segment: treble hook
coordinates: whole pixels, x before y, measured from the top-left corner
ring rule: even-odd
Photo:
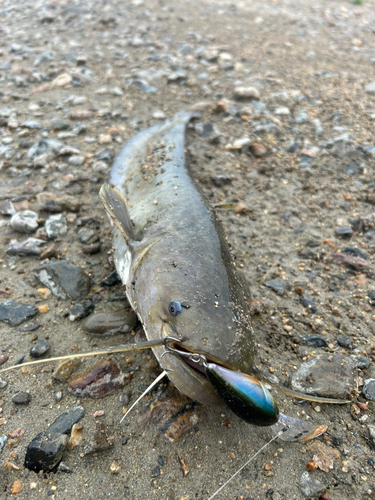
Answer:
[[[182,351],[171,346],[169,343],[173,341],[173,337],[166,337],[165,340],[169,342],[164,342],[165,351],[162,353],[161,358],[167,354],[172,354],[177,356],[184,357],[193,362],[199,364],[205,368],[207,368],[207,359],[204,355],[197,353],[191,353],[186,351]]]

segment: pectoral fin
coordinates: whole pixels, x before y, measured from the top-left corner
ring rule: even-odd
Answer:
[[[127,206],[126,199],[120,191],[112,184],[104,184],[100,190],[99,195],[104,207],[118,229],[125,240],[127,244],[135,238],[133,226]]]

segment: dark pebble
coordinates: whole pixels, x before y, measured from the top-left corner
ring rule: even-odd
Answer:
[[[34,273],[41,283],[49,288],[55,296],[64,299],[70,298],[73,300],[77,300],[83,296],[87,296],[91,285],[91,281],[88,275],[77,266],[65,260],[54,260],[45,264],[34,270]]]
[[[211,176],[211,178],[212,184],[217,187],[223,187],[232,184],[232,178],[226,174],[219,174]]]
[[[282,296],[285,294],[286,290],[286,281],[279,279],[276,279],[265,282],[264,281],[264,285],[270,288],[279,295]]]
[[[36,331],[42,325],[37,321],[29,323],[26,325],[22,326],[16,330],[20,331],[18,332],[26,333]]]
[[[314,299],[310,296],[306,294],[302,294],[304,295],[300,298],[300,302],[303,307],[309,310],[313,314],[317,312],[317,309],[314,302]]]
[[[69,437],[64,434],[48,432],[42,432],[33,439],[28,446],[25,458],[25,466],[29,469],[38,472],[42,470],[46,472],[50,471],[56,467],[62,459],[63,453],[66,448],[69,438]]]
[[[77,406],[72,409],[68,409],[58,416],[48,429],[49,433],[50,432],[61,434],[67,434],[71,430],[72,426],[80,420],[84,415],[84,411],[83,407]]]
[[[349,239],[352,236],[353,232],[351,226],[341,226],[337,228],[336,227],[335,233],[337,237],[345,239]]]
[[[2,435],[1,437],[0,435],[0,456],[6,444],[8,439],[6,435]]]
[[[362,258],[366,260],[368,259],[367,254],[361,250],[355,247],[346,247],[342,249],[341,248],[341,253],[343,253],[351,255]]]
[[[151,473],[151,477],[154,478],[159,477],[160,475],[160,466],[156,466],[152,471]]]
[[[367,400],[374,401],[375,401],[375,379],[369,379],[364,382],[363,392],[362,390],[364,396]]]
[[[343,337],[339,337],[337,340],[338,345],[344,348],[351,348],[353,342],[352,338],[345,336],[341,336]]]
[[[354,357],[356,361],[356,365],[358,369],[363,370],[368,369],[371,363],[370,359],[366,357],[358,356],[354,356]]]
[[[310,346],[319,348],[320,347],[328,347],[328,344],[324,338],[325,337],[323,337],[319,335],[308,335],[310,336],[306,336],[305,339],[306,344]]]
[[[1,353],[0,356],[0,366],[6,362],[9,358],[8,355]]]
[[[36,315],[38,311],[36,305],[23,304],[19,302],[13,300],[9,300],[0,304],[0,320],[13,327],[18,325],[32,318]]]
[[[158,463],[160,466],[164,466],[165,462],[165,460],[163,456],[158,456],[158,460],[157,458]]]
[[[94,305],[90,300],[86,300],[81,303],[77,304],[76,304],[71,307],[69,319],[72,321],[77,321],[82,319],[90,315],[94,310]]]
[[[11,399],[14,404],[21,405],[28,405],[31,400],[30,394],[27,392],[20,392],[16,394],[15,394]]]
[[[99,241],[98,243],[94,243],[89,245],[83,245],[82,248],[82,252],[87,255],[91,255],[99,253],[101,250],[101,244]]]
[[[101,285],[104,286],[108,286],[108,287],[116,285],[121,283],[121,280],[116,271],[114,271],[114,272],[107,276],[107,278],[106,278],[101,281]]]
[[[98,233],[95,231],[91,229],[81,229],[79,232],[78,238],[81,244],[93,243],[98,240]]]
[[[48,343],[45,339],[41,338],[40,337],[37,342],[30,350],[30,356],[34,358],[38,358],[42,356],[49,351],[50,347]]]

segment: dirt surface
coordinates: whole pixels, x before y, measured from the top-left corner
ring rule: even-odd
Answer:
[[[12,2],[3,0],[0,6],[0,135],[1,260],[0,291],[3,303],[9,300],[40,307],[34,319],[13,327],[0,322],[0,361],[9,356],[3,368],[25,357],[38,338],[45,338],[50,346],[48,357],[133,341],[131,334],[100,338],[87,336],[70,317],[72,304],[89,299],[96,312],[116,311],[123,306],[121,286],[102,286],[101,281],[113,271],[110,225],[97,198],[101,184],[106,181],[112,160],[124,142],[140,130],[185,109],[201,109],[203,117],[189,128],[187,142],[192,171],[213,206],[228,204],[220,213],[237,264],[244,272],[252,290],[258,355],[255,365],[287,386],[302,363],[321,354],[361,357],[344,397],[358,398],[359,405],[336,406],[297,401],[280,393],[275,394],[282,412],[329,426],[326,435],[318,439],[318,449],[297,443],[274,442],[216,498],[244,499],[375,498],[374,462],[374,405],[362,393],[363,383],[374,376],[375,325],[374,232],[375,3],[367,0],[362,6],[345,1],[269,1],[215,2],[134,0],[130,2]],[[67,391],[67,383],[51,383],[51,365],[0,374],[0,436],[9,436],[0,458],[0,498],[51,498],[207,499],[272,436],[271,430],[247,426],[227,410],[184,406],[202,419],[174,444],[163,436],[168,427],[142,415],[164,387],[140,404],[126,423],[118,424],[124,408],[131,404],[156,374],[151,352],[115,356],[123,370],[134,372],[130,384],[102,399],[78,398]],[[43,222],[52,215],[50,208],[41,206],[39,194],[72,195],[59,211],[67,220],[67,233],[56,238],[50,256],[67,259],[91,277],[90,293],[71,302],[47,293],[32,271],[42,264],[40,256],[8,255],[12,240],[22,241],[29,236],[47,239]],[[23,464],[28,443],[65,410],[80,405],[84,406],[83,435],[89,441],[98,420],[105,425],[112,444],[107,450],[84,455],[83,445],[64,453],[63,460],[70,473],[60,470],[46,474],[30,472]],[[12,200],[14,211],[35,210],[39,228],[26,235],[12,229],[5,205]],[[56,139],[79,151],[51,152],[44,157],[28,157],[29,148],[40,139]],[[89,244],[102,243],[98,253],[85,253],[77,233],[84,228],[94,230]],[[29,405],[15,405],[10,398],[19,391],[29,391],[31,398]],[[335,457],[325,473],[319,458],[324,453]],[[340,391],[342,379],[332,381],[330,392]],[[12,437],[8,432],[24,428],[23,437]],[[25,326],[37,322],[42,326],[29,332]],[[246,87],[248,97],[241,96],[238,87]]]

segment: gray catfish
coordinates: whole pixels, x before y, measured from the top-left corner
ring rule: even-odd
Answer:
[[[186,125],[192,117],[192,113],[180,113],[170,120],[139,133],[121,150],[111,169],[110,184],[102,187],[101,196],[104,205],[116,226],[114,233],[115,263],[118,273],[126,287],[126,293],[130,303],[142,323],[147,336],[151,340],[172,336],[186,337],[183,347],[188,351],[205,355],[209,360],[228,368],[246,373],[251,372],[255,350],[254,335],[250,320],[250,292],[246,282],[237,272],[221,225],[185,164],[184,142]],[[162,367],[170,371],[169,378],[182,393],[205,404],[215,405],[223,404],[202,370],[175,356],[165,356],[161,359],[164,347],[153,348]]]

